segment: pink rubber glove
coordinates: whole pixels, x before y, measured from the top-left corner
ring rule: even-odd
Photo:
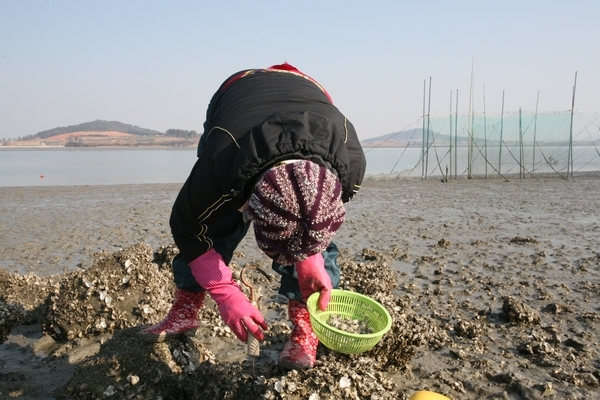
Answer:
[[[218,305],[221,316],[224,321],[242,342],[247,342],[248,331],[259,340],[264,340],[264,335],[262,329],[267,330],[267,326],[263,316],[249,301],[237,284],[233,281],[231,270],[227,267],[219,253],[213,249],[197,258],[190,263],[192,273],[198,283],[208,292]]]
[[[320,292],[318,304],[320,309],[324,311],[327,307],[331,296],[332,286],[331,280],[324,267],[324,260],[322,254],[318,253],[300,262],[295,263],[295,266],[303,301],[306,302],[309,296],[316,292]]]

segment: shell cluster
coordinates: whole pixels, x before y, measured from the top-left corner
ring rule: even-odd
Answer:
[[[0,299],[0,343],[2,343],[6,340],[8,335],[12,330],[16,326],[22,323],[25,312],[24,308],[20,304],[8,303]]]
[[[331,314],[327,320],[327,324],[332,327],[349,333],[356,334],[369,334],[374,332],[373,328],[368,325],[368,320],[363,320],[355,319],[341,315],[337,314]]]
[[[442,340],[440,334],[425,333],[417,334],[413,330],[420,317],[412,311],[410,301],[391,294],[398,276],[386,265],[389,255],[366,251],[355,260],[341,262],[343,281],[347,288],[372,296],[390,310],[395,322],[391,330],[373,350],[362,355],[349,356],[336,353],[322,346],[318,350],[318,364],[309,371],[287,371],[278,367],[277,359],[289,337],[291,326],[286,316],[287,300],[277,294],[278,281],[254,273],[252,279],[258,294],[259,308],[267,318],[269,326],[258,357],[247,358],[245,349],[222,321],[216,304],[208,297],[200,314],[200,328],[195,337],[182,336],[165,343],[153,344],[141,342],[136,335],[144,326],[160,321],[170,309],[173,288],[170,262],[178,250],[170,246],[153,251],[148,245],[140,244],[113,253],[99,252],[93,266],[88,269],[65,274],[59,281],[45,283],[38,299],[42,299],[44,314],[40,317],[46,334],[62,345],[55,353],[57,357],[88,339],[101,338],[100,351],[77,364],[75,373],[62,389],[72,399],[119,398],[139,399],[146,398],[237,398],[260,399],[308,398],[390,399],[407,398],[391,378],[387,371],[404,370],[418,347],[429,341]],[[230,265],[235,279],[239,279],[242,266],[235,263],[236,255]],[[12,277],[8,288],[17,286]],[[356,321],[360,331],[361,322]]]
[[[44,330],[56,340],[68,340],[76,338],[91,337],[130,327],[157,323],[170,308],[173,291],[172,276],[170,269],[162,268],[174,254],[171,248],[161,248],[155,253],[153,249],[143,243],[113,253],[98,253],[96,261],[92,267],[86,270],[75,271],[65,275],[59,285],[49,297],[43,326]]]
[[[396,262],[410,263],[408,252],[393,248],[387,251],[367,249],[356,255],[340,254],[343,287],[369,296],[383,305],[392,316],[393,324],[390,330],[371,351],[357,355],[343,355],[319,345],[316,367],[305,371],[285,371],[278,366],[278,356],[289,337],[291,327],[286,314],[286,299],[277,294],[278,282],[255,273],[252,278],[258,295],[259,307],[269,326],[258,357],[246,357],[246,346],[239,342],[222,321],[216,304],[208,297],[199,315],[200,328],[194,337],[181,336],[164,343],[153,344],[140,341],[137,334],[144,326],[160,321],[170,309],[173,288],[170,263],[177,251],[173,246],[154,250],[145,245],[136,245],[113,253],[99,252],[92,268],[63,275],[60,280],[0,274],[0,334],[21,322],[43,323],[47,338],[57,341],[46,362],[63,359],[62,355],[90,341],[102,342],[97,353],[77,362],[75,373],[61,388],[66,398],[81,399],[213,398],[218,399],[406,399],[417,389],[430,389],[453,398],[473,398],[473,384],[468,378],[475,369],[486,375],[477,378],[477,389],[493,397],[499,389],[527,398],[563,398],[564,393],[595,393],[600,386],[600,368],[597,364],[598,352],[593,345],[600,320],[596,311],[580,312],[575,304],[550,297],[541,315],[518,296],[497,296],[498,309],[482,306],[475,300],[479,294],[470,290],[479,278],[482,292],[489,290],[508,291],[508,284],[491,276],[473,276],[470,266],[445,264],[445,256],[415,257],[412,266],[421,282],[401,275],[389,267]],[[504,372],[505,365],[513,360],[526,366],[533,362],[545,365],[551,380],[535,382]],[[577,318],[590,329],[577,335],[570,334],[561,321]],[[489,358],[491,340],[503,342],[501,358],[504,364],[495,365]],[[241,257],[238,253],[230,265],[235,279],[239,279],[242,266],[238,264]],[[599,268],[600,256],[580,262],[591,270]],[[591,281],[580,283],[591,293],[597,293],[600,285]],[[338,318],[339,322],[360,326],[360,322]],[[441,358],[448,361],[447,367],[431,362]],[[432,386],[423,387],[423,378]],[[0,378],[0,393],[4,390]]]

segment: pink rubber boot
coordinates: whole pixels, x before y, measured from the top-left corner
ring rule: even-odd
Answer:
[[[165,318],[157,324],[145,329],[140,332],[140,338],[145,341],[152,342],[162,342],[175,335],[182,334],[194,334],[199,325],[198,317],[198,313],[203,304],[207,292],[194,293],[176,288],[173,303],[169,312]]]
[[[309,313],[305,304],[293,300],[289,300],[288,307],[289,318],[294,325],[291,336],[279,357],[279,363],[282,368],[287,369],[308,369],[313,367],[316,361],[317,346],[319,342],[311,326]]]

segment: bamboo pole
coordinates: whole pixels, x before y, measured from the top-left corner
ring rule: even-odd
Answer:
[[[534,178],[535,176],[535,157],[537,141],[536,137],[537,131],[537,118],[538,114],[539,96],[540,91],[538,90],[537,96],[536,107],[535,115],[534,120],[534,126],[533,147],[533,153],[532,168],[532,172]]]
[[[452,171],[453,164],[452,155],[453,146],[452,145],[452,122],[453,124],[452,115],[452,96],[453,94],[451,89],[450,93],[450,97],[449,120],[449,133],[450,131],[449,138],[449,170],[450,172],[447,172],[446,177],[446,182],[448,182],[449,177],[449,173]]]
[[[468,130],[468,141],[467,145],[468,153],[468,179],[472,179],[472,152],[473,148],[472,144],[473,136],[472,128],[473,118],[473,83],[474,79],[473,76],[474,62],[474,58],[472,61],[471,79],[470,86],[469,113]]]
[[[457,179],[457,135],[458,115],[458,98],[459,100],[458,94],[458,90],[457,88],[456,97],[456,102],[455,123],[455,138],[454,136],[455,144],[455,152],[454,157],[455,155],[455,161],[454,165],[455,169],[454,172],[455,179]]]
[[[522,115],[521,108],[519,108],[519,155],[520,175],[520,179],[524,179],[524,161],[523,146],[523,142],[522,121]]]
[[[485,166],[485,176],[487,180],[488,178],[488,163],[487,142],[487,127],[486,110],[485,89],[485,82],[483,85],[483,106],[484,128],[484,144]]]
[[[428,100],[427,119],[427,130],[426,135],[427,139],[426,148],[426,158],[425,175],[425,179],[427,179],[428,171],[428,163],[429,153],[430,145],[429,147],[430,133],[430,118],[431,96],[431,80],[432,78],[430,76],[429,87],[429,96]]]
[[[426,179],[425,178],[425,113],[426,107],[425,109],[426,101],[426,80],[424,80],[423,102],[423,116],[422,120],[423,125],[422,136],[422,150],[421,154],[422,174],[422,180]]]
[[[571,112],[570,129],[569,144],[568,157],[567,176],[567,180],[569,176],[569,167],[570,171],[571,177],[573,177],[573,145],[572,147],[573,139],[573,127],[574,111],[575,97],[577,78],[577,72],[576,70],[574,84],[572,92],[572,105]]]
[[[499,151],[498,172],[500,175],[501,173],[502,155],[503,135],[503,120],[504,108],[505,92],[503,89],[501,116],[500,136]]]

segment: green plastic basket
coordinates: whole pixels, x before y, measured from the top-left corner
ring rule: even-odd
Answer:
[[[350,291],[334,289],[328,306],[325,311],[320,310],[318,306],[319,292],[312,294],[307,301],[307,306],[310,316],[312,327],[318,339],[327,347],[337,352],[347,354],[356,354],[371,350],[391,327],[392,319],[389,313],[381,304],[366,296]],[[329,317],[335,313],[342,317],[367,321],[367,325],[374,330],[372,334],[356,334],[337,329],[327,324]]]

